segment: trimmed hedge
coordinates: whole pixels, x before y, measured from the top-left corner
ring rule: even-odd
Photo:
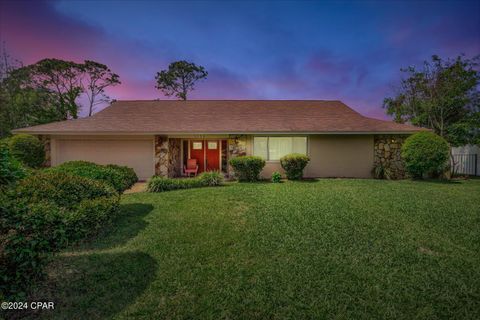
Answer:
[[[4,193],[0,198],[0,301],[25,299],[27,289],[35,282],[42,277],[45,264],[50,254],[58,250],[68,242],[65,221],[65,211],[51,203],[45,202],[28,204],[18,201],[13,197],[7,197]]]
[[[115,170],[121,173],[123,177],[124,184],[127,188],[124,190],[128,189],[134,185],[139,180],[138,177],[133,169],[129,167],[112,164],[109,164],[104,167],[106,167]]]
[[[251,182],[259,180],[260,173],[265,165],[265,160],[260,157],[254,156],[240,156],[238,157],[232,158],[229,162],[232,167],[234,171],[235,176],[238,180],[242,182],[246,181],[247,182]]]
[[[287,178],[290,180],[298,180],[302,179],[303,175],[303,171],[306,166],[310,160],[308,156],[301,154],[293,153],[284,156],[280,159],[280,163],[283,169],[285,170]]]
[[[421,178],[426,175],[437,174],[444,171],[448,164],[449,152],[449,147],[447,141],[443,138],[431,132],[419,132],[408,137],[402,146],[401,153],[405,163],[405,170],[414,178]]]
[[[116,190],[121,193],[130,188],[138,179],[133,169],[126,167],[114,165],[99,165],[91,162],[83,161],[69,161],[55,167],[47,169],[47,171],[68,173],[83,177],[101,181],[108,183]]]
[[[45,263],[49,255],[63,248],[72,242],[77,241],[96,233],[117,214],[120,199],[117,192],[110,186],[103,182],[60,172],[40,172],[22,180],[14,187],[0,194],[0,298],[13,301],[24,298],[27,291],[36,280],[42,277]]]
[[[195,188],[211,186],[220,186],[223,182],[223,177],[221,173],[214,171],[210,172],[206,172],[201,174],[197,177],[193,178],[169,178],[156,176],[150,179],[147,186],[147,192],[161,192],[174,190]]]
[[[23,164],[28,167],[35,168],[39,168],[44,164],[45,160],[45,155],[44,144],[36,137],[31,135],[25,134],[19,134],[12,137],[8,140],[10,150],[13,156],[19,161]]]
[[[85,199],[93,199],[101,197],[110,197],[114,196],[118,197],[118,193],[106,183],[71,174],[60,172],[54,172],[44,171],[26,178],[19,182],[15,192],[18,198],[26,198],[30,202],[38,202],[47,201],[68,209],[72,209]]]
[[[0,143],[0,190],[16,182],[16,181],[25,177],[26,173],[21,165],[11,154],[8,147],[5,143]]]

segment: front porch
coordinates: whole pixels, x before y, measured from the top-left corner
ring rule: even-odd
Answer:
[[[198,173],[209,171],[220,171],[227,177],[231,176],[232,172],[228,163],[229,159],[238,156],[246,155],[247,151],[246,136],[218,135],[178,136],[163,136],[157,135],[155,138],[155,174],[159,176],[172,177],[179,177],[184,176],[184,166],[186,166],[188,159],[195,159],[198,166]]]

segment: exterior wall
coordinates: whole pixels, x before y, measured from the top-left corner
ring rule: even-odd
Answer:
[[[307,141],[307,153],[311,159],[304,172],[304,177],[308,178],[327,177],[339,177],[368,178],[372,177],[372,171],[374,159],[374,143],[373,135],[342,135],[309,135]],[[261,174],[261,178],[269,179],[274,171],[278,171],[284,174],[279,161],[268,161]],[[247,140],[247,150],[249,155],[253,155],[253,136],[249,136]]]
[[[171,177],[177,177],[181,176],[181,139],[177,138],[169,138],[169,147],[168,172],[168,176]]]
[[[154,149],[153,136],[117,136],[95,135],[86,135],[82,136],[76,135],[53,135],[51,138],[51,165],[54,166],[70,160],[84,160],[102,164],[116,164],[128,166],[133,168],[141,180],[145,180],[151,177],[154,173]]]
[[[251,137],[247,136],[234,136],[236,137],[232,137],[227,140],[228,148],[228,152],[227,161],[235,157],[242,156],[253,153],[248,149],[250,144]],[[228,163],[228,169],[227,171],[229,176],[233,176],[233,169]]]
[[[181,158],[181,139],[177,138],[169,138],[168,136],[164,136],[157,135],[155,138],[155,147],[154,145],[155,153],[154,157],[155,163],[155,175],[167,177],[177,177],[181,175],[181,170],[180,166]]]
[[[408,135],[376,135],[374,141],[374,149],[375,153],[374,162],[374,166],[382,165],[383,167],[389,168],[392,175],[392,179],[402,179],[406,178],[406,174],[404,166],[404,162],[401,156],[401,147]]]
[[[363,178],[370,178],[373,165],[373,135],[311,135],[309,139],[308,153],[310,157],[310,162],[305,169],[305,177],[340,177]]]
[[[45,155],[45,161],[43,165],[45,167],[50,167],[51,165],[51,139],[49,135],[39,135],[38,138],[44,145]]]

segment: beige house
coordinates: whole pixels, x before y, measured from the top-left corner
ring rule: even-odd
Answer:
[[[228,163],[229,158],[244,155],[257,155],[263,157],[267,163],[262,173],[262,177],[269,177],[273,171],[282,171],[279,160],[283,155],[294,152],[307,154],[311,159],[305,171],[305,177],[346,177],[367,178],[371,176],[373,166],[380,163],[391,168],[396,177],[402,177],[404,173],[400,155],[400,146],[406,136],[423,129],[412,126],[364,117],[339,101],[237,100],[201,100],[179,101],[164,100],[160,101],[117,101],[92,117],[58,122],[18,129],[13,132],[38,135],[46,143],[47,165],[54,166],[70,160],[85,160],[103,164],[112,163],[133,167],[140,179],[145,180],[156,174],[171,177],[181,176],[187,159],[197,159],[200,171],[219,170],[231,175]]]

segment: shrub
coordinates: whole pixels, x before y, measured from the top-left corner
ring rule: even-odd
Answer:
[[[271,180],[274,183],[280,183],[281,181],[281,174],[277,171],[276,171],[272,173]]]
[[[68,217],[65,223],[68,234],[68,239],[71,241],[76,241],[96,233],[103,227],[111,222],[118,212],[119,204],[119,199],[116,197],[102,197],[94,199],[82,201]]]
[[[49,169],[47,171],[62,172],[105,182],[109,184],[116,190],[121,193],[131,187],[138,179],[132,168],[110,165],[105,166],[85,161],[70,161]]]
[[[115,190],[105,183],[74,175],[61,172],[50,172],[41,172],[26,178],[20,181],[15,191],[17,197],[26,199],[30,202],[38,202],[47,201],[55,204],[63,208],[72,209],[85,199],[93,199],[101,197],[106,197],[119,196]]]
[[[0,194],[0,271],[1,279],[0,284],[1,294],[7,299],[17,300],[24,297],[27,290],[43,273],[43,269],[46,260],[50,254],[64,247],[70,243],[84,238],[97,232],[116,215],[119,203],[118,193],[110,186],[102,182],[60,172],[41,172],[24,179],[18,183],[16,187]]]
[[[194,178],[183,178],[173,179],[159,176],[155,176],[150,179],[147,186],[147,192],[161,192],[181,189],[185,189],[201,187],[200,179]]]
[[[310,160],[308,156],[301,154],[292,153],[285,156],[280,159],[280,163],[283,169],[285,170],[287,178],[290,180],[300,180],[303,176],[303,171],[306,166]]]
[[[265,161],[261,157],[253,156],[241,156],[232,158],[229,162],[233,169],[236,177],[239,181],[249,181],[251,182],[259,180],[260,173],[265,165]]]
[[[125,190],[131,187],[137,182],[138,182],[138,177],[133,169],[129,167],[112,164],[109,164],[105,167],[115,170],[119,172],[123,175],[123,179],[125,184],[127,187]]]
[[[36,137],[31,135],[25,134],[20,134],[14,136],[9,139],[9,147],[13,156],[23,164],[28,167],[35,168],[42,166],[45,161],[45,155],[44,146],[42,142]]]
[[[200,174],[197,178],[202,186],[218,186],[222,184],[223,182],[223,176],[220,172],[216,171],[208,171],[210,172],[205,172]]]
[[[431,132],[419,132],[408,137],[403,144],[401,151],[405,164],[406,171],[414,178],[421,178],[425,175],[432,174],[436,174],[444,170],[449,156],[449,146],[445,139]]]
[[[3,143],[0,143],[0,189],[1,189],[11,184],[24,177],[25,177],[26,173],[18,161],[11,155],[7,145]]]
[[[27,204],[18,201],[13,197],[7,197],[4,193],[0,198],[0,298],[7,299],[13,301],[25,298],[25,293],[32,284],[43,275],[43,268],[48,257],[51,253],[66,245],[67,241],[67,234],[65,224],[65,212],[53,204],[45,202]]]

